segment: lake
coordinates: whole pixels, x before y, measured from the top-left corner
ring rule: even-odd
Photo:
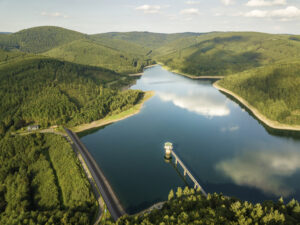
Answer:
[[[156,202],[166,200],[170,189],[176,189],[179,185],[183,187],[191,183],[189,179],[185,180],[181,168],[176,169],[173,163],[167,163],[164,159],[164,143],[168,141],[172,142],[175,151],[197,179],[207,193],[221,192],[225,195],[232,196],[253,202],[268,200],[275,200],[282,196],[287,200],[294,198],[300,201],[300,140],[288,135],[280,136],[269,133],[256,119],[238,104],[212,86],[212,81],[206,80],[192,80],[165,70],[160,65],[145,70],[144,74],[131,89],[154,90],[156,95],[145,103],[140,113],[126,119],[91,132],[81,139],[102,169],[121,202],[128,213],[134,213],[146,208]]]

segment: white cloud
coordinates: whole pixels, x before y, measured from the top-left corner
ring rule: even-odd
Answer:
[[[198,91],[193,91],[188,93],[184,95],[179,96],[174,93],[172,93],[158,92],[157,94],[162,101],[168,101],[172,102],[175,106],[182,108],[194,113],[208,117],[213,117],[218,116],[218,117],[230,115],[230,111],[225,102],[222,100],[217,96],[205,93],[204,91]]]
[[[163,8],[159,5],[143,5],[135,8],[136,10],[140,10],[147,14],[154,14],[159,13],[161,8]]]
[[[227,6],[230,5],[234,4],[234,0],[221,0],[222,3]]]
[[[223,127],[219,130],[222,132],[228,132],[226,131],[230,132],[233,132],[239,130],[240,127],[236,125],[236,126]]]
[[[189,22],[187,21],[192,21],[194,19],[190,17],[186,17],[188,18],[184,18],[183,20]]]
[[[185,3],[189,5],[195,5],[200,4],[200,1],[186,1]]]
[[[180,14],[185,15],[199,15],[200,14],[198,9],[196,8],[190,8],[188,9],[184,9],[180,11]]]
[[[299,8],[292,6],[290,6],[284,9],[274,10],[271,12],[271,16],[275,17],[286,18],[291,18],[300,17],[300,9],[297,9]]]
[[[214,16],[218,17],[223,16],[224,16],[224,14],[220,12],[216,12],[215,14],[214,12]]]
[[[277,18],[283,21],[287,21],[293,19],[300,18],[300,9],[294,6],[289,6],[284,9],[273,10],[269,11],[265,10],[253,10],[245,14],[246,17],[267,18],[265,17],[272,18]]]
[[[43,16],[56,17],[68,18],[69,16],[63,14],[58,12],[51,13],[47,12],[43,11],[45,12],[41,12],[42,17]]]
[[[285,5],[287,4],[286,0],[249,0],[246,4],[247,6],[254,7],[268,6],[281,5]]]
[[[268,194],[273,194],[286,197],[293,193],[293,188],[289,186],[285,183],[284,179],[289,177],[296,173],[300,171],[300,153],[288,150],[283,151],[285,152],[263,151],[250,151],[244,154],[231,159],[226,160],[222,161],[216,165],[216,169],[222,171],[226,175],[232,179],[237,185],[242,185],[257,188]]]
[[[253,10],[245,14],[246,17],[251,17],[262,18],[267,17],[269,13],[267,12],[269,11],[261,10]]]

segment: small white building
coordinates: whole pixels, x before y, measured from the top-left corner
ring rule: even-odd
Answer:
[[[38,125],[31,125],[27,127],[27,130],[30,131],[35,131],[39,129],[41,127]]]

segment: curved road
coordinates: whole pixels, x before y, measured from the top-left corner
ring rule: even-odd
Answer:
[[[113,219],[116,221],[117,219],[125,214],[125,212],[117,197],[113,191],[109,183],[100,168],[86,148],[82,143],[76,134],[74,133],[70,130],[66,128],[65,129],[65,130],[68,135],[75,145],[77,149],[81,155],[90,171],[93,178],[102,196]]]

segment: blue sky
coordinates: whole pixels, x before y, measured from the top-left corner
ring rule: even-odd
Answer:
[[[50,25],[59,26],[90,34],[114,31],[145,31],[169,33],[182,32],[237,31],[256,31],[272,33],[285,33],[300,34],[300,0],[147,0],[39,0],[0,0],[0,31],[15,32],[27,28],[37,26]]]

